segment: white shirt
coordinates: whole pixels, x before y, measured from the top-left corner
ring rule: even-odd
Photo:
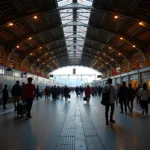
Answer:
[[[147,101],[150,96],[150,91],[148,90],[144,90],[142,87],[139,92],[139,96],[141,97],[141,100],[146,100]]]

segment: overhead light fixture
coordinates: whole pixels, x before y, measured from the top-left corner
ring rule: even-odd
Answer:
[[[112,61],[114,60],[112,59],[111,59]]]
[[[131,46],[134,48],[137,46],[135,45]]]
[[[31,57],[33,54],[34,53],[30,53]]]
[[[11,21],[10,23],[9,21],[8,26],[13,26],[14,25]]]
[[[32,37],[27,38],[30,40],[32,40]]]
[[[44,62],[43,64],[45,64]]]
[[[42,47],[39,47],[39,49],[42,49]]]
[[[39,58],[38,61],[40,61]]]
[[[121,53],[118,54],[121,55]]]
[[[109,49],[112,49],[110,46]]]
[[[32,18],[37,19],[38,17],[36,15]]]
[[[17,44],[16,48],[20,48],[19,44],[18,46]]]
[[[120,40],[123,40],[123,37],[120,37]]]
[[[144,22],[139,22],[140,27],[141,26],[145,26]]]
[[[114,17],[114,19],[118,19],[119,18],[116,14]]]

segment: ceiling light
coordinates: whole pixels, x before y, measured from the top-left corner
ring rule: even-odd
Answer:
[[[112,49],[110,46],[109,49]]]
[[[140,27],[141,26],[144,26],[145,25],[144,22],[139,22]]]
[[[37,19],[38,17],[36,15],[32,18]]]
[[[123,40],[123,37],[120,37],[120,40]]]
[[[111,59],[112,61],[114,60],[112,59]]]
[[[10,23],[9,21],[8,26],[13,26],[14,25],[11,21]]]
[[[137,46],[135,45],[131,46],[134,48]]]
[[[39,49],[42,49],[42,47],[39,47]]]
[[[45,64],[44,62],[43,64]]]
[[[38,61],[40,61],[39,58]]]
[[[30,53],[31,57],[33,54],[34,53]]]
[[[32,37],[27,38],[30,40],[32,40]]]
[[[121,55],[121,53],[118,54]]]
[[[115,14],[114,19],[118,19],[118,16],[116,15]]]
[[[16,48],[20,48],[19,44],[18,46],[17,44]]]

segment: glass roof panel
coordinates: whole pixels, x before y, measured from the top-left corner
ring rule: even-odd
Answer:
[[[66,42],[67,49],[69,56],[70,61],[72,61],[72,58],[76,59],[77,58],[81,58],[82,54],[83,47],[87,29],[87,26],[89,21],[91,10],[89,6],[92,6],[93,0],[77,0],[77,2],[74,2],[74,0],[57,0],[58,4],[58,8],[60,8],[60,12],[61,20],[63,27],[64,34]],[[79,7],[80,9],[76,8]],[[78,51],[78,56],[77,54]],[[63,7],[64,6],[66,7]]]

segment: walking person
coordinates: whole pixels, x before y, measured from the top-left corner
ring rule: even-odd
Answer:
[[[31,114],[31,110],[34,98],[35,98],[36,93],[36,89],[34,84],[32,84],[32,78],[30,77],[28,78],[28,82],[24,87],[24,92],[23,90],[25,101],[26,99],[26,107],[27,111],[26,116],[27,118],[31,118],[32,117]]]
[[[135,95],[135,92],[133,88],[132,89],[132,84],[129,84],[128,93],[127,105],[129,109],[130,113],[132,113],[133,109],[133,103]]]
[[[125,113],[127,113],[127,105],[128,93],[128,89],[126,85],[126,82],[124,82],[123,81],[122,86],[120,86],[119,90],[118,88],[118,93],[117,94],[119,98],[119,101],[121,110],[120,114],[121,112],[123,115],[125,109]],[[124,104],[124,108],[123,110],[123,106]]]
[[[88,104],[91,96],[91,90],[89,85],[88,84],[85,90],[85,95],[87,99]]]
[[[145,82],[143,85],[143,89],[142,87],[139,92],[140,100],[140,104],[142,108],[142,114],[143,116],[146,112],[146,115],[148,115],[148,100],[150,97],[150,92],[147,88],[147,84]]]
[[[45,100],[48,100],[49,92],[47,85],[45,89],[44,88],[45,96]]]
[[[40,94],[39,87],[37,84],[36,91],[36,100],[38,100]]]
[[[136,100],[137,104],[139,104],[140,98],[139,93],[140,89],[140,85],[137,86],[139,87],[137,87],[135,92],[136,96]]]
[[[109,78],[107,80],[108,83],[103,90],[102,97],[103,101],[108,101],[106,102],[105,103],[105,113],[106,125],[109,125],[109,122],[114,123],[115,123],[115,120],[113,120],[114,111],[115,107],[115,102],[117,99],[115,88],[116,87],[112,86],[112,80],[113,79]],[[108,119],[109,117],[109,109],[111,108],[110,116],[110,120]],[[104,100],[103,98],[105,98],[103,97],[108,98]]]
[[[66,101],[67,101],[69,97],[69,93],[70,91],[68,87],[66,86],[65,85],[64,92],[64,96]]]
[[[6,106],[8,99],[9,98],[8,93],[7,84],[5,84],[4,87],[2,94],[3,104],[3,109],[7,109]]]
[[[14,108],[15,112],[17,109],[17,105],[18,107],[19,103],[22,93],[22,89],[20,85],[19,86],[19,81],[16,81],[16,83],[12,88],[11,92],[13,99],[14,106],[15,110]]]

